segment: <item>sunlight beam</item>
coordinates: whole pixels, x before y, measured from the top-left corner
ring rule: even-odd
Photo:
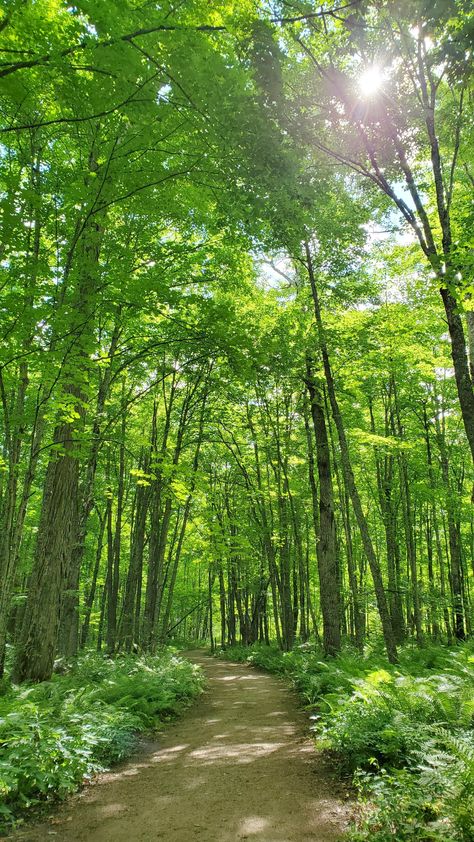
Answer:
[[[361,94],[366,97],[370,97],[376,94],[381,89],[385,76],[384,71],[377,65],[372,65],[363,71],[358,80],[358,86]]]

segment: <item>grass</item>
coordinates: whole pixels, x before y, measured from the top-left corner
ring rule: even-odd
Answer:
[[[392,668],[378,651],[369,652],[363,657],[349,650],[332,660],[323,660],[318,650],[302,648],[283,654],[276,646],[232,647],[219,654],[228,659],[248,662],[291,680],[311,713],[319,743],[332,752],[345,771],[352,774],[358,791],[360,804],[357,820],[348,837],[354,842],[384,842],[395,839],[401,842],[474,842],[474,651],[471,643],[453,648],[428,646],[422,649],[406,646],[401,652],[399,665]]]
[[[34,685],[4,686],[0,702],[0,830],[4,832],[20,821],[31,807],[68,795],[97,773],[124,758],[133,750],[139,732],[157,727],[161,723],[175,716],[203,689],[203,677],[199,668],[175,654],[172,650],[164,650],[156,656],[122,656],[112,659],[93,653],[81,655],[66,674],[56,675],[49,681]]]

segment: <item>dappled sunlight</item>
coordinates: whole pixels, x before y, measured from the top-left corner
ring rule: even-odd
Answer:
[[[256,673],[255,675],[251,674],[240,675],[231,675],[217,676],[215,680],[217,681],[239,683],[245,681],[258,682],[262,682],[262,680],[265,680],[266,676],[260,675]]]
[[[74,814],[57,821],[62,826],[52,833],[63,842],[128,842],[158,840],[169,842],[235,842],[246,839],[258,842],[337,842],[341,821],[336,816],[338,803],[322,781],[311,741],[302,738],[306,721],[283,684],[263,674],[249,677],[247,668],[236,666],[231,674],[228,667],[208,660],[205,665],[210,681],[208,693],[198,706],[148,746],[148,751],[116,771],[99,777],[97,785],[91,786],[68,812]],[[32,842],[48,837],[48,831],[41,837],[33,837]],[[217,708],[220,716],[212,715]]]
[[[100,814],[104,817],[109,817],[114,818],[128,811],[129,807],[125,804],[115,803],[109,803],[100,807]]]
[[[224,744],[220,746],[209,746],[200,748],[190,752],[189,757],[198,759],[200,763],[215,763],[221,761],[227,762],[231,759],[234,763],[245,764],[276,751],[284,746],[284,743],[264,742],[253,742],[250,743]]]
[[[258,816],[251,816],[244,819],[241,823],[238,829],[238,835],[255,835],[269,827],[269,820]]]
[[[151,758],[152,763],[174,762],[177,756],[188,748],[190,746],[181,746],[177,751],[173,748],[163,749],[153,754]]]
[[[130,777],[139,774],[140,766],[132,766],[132,767],[124,769],[121,774],[124,777]]]
[[[4,0],[0,2],[0,838],[69,842],[339,842],[350,811],[357,842],[443,838],[474,842],[474,282],[474,48],[474,0]]]
[[[237,677],[235,676],[227,675],[229,676],[223,676],[216,679],[216,680],[221,681],[230,681],[234,682],[237,681]]]
[[[283,734],[288,733],[289,736],[293,736],[298,730],[294,723],[279,720],[274,724],[260,725],[260,723],[252,723],[250,719],[249,725],[237,723],[230,725],[226,731],[219,734],[222,737],[226,736],[235,741],[242,733],[258,742],[261,741],[263,735],[280,740]],[[211,739],[216,739],[217,733],[212,735]]]
[[[159,754],[175,754],[183,751],[189,748],[189,744],[184,744],[182,745],[173,746],[171,747],[166,749],[162,749]]]

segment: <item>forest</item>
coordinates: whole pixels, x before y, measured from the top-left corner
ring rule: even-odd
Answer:
[[[182,710],[204,688],[202,671],[176,652],[200,646],[223,658],[254,664],[293,683],[316,718],[316,737],[354,784],[360,801],[351,840],[474,840],[474,650],[471,643],[474,593],[474,125],[473,63],[474,10],[469,0],[76,0],[2,0],[0,15],[0,821],[10,830],[32,807],[73,791],[84,779],[128,754],[137,733]]]

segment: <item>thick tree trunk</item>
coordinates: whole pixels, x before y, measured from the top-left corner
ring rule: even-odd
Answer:
[[[0,676],[3,675],[5,649],[7,638],[7,629],[10,606],[12,583],[14,574],[16,550],[14,537],[16,524],[16,510],[18,486],[18,471],[22,444],[21,427],[23,419],[25,398],[28,384],[28,377],[26,365],[20,364],[19,381],[15,402],[13,417],[17,419],[17,424],[12,428],[2,375],[0,370],[0,389],[4,411],[5,437],[4,455],[8,468],[7,478],[0,513]]]
[[[20,682],[24,680],[41,681],[49,678],[52,673],[56,649],[59,624],[59,610],[65,578],[72,552],[77,518],[78,461],[74,452],[73,431],[70,424],[65,424],[55,429],[54,443],[60,451],[50,462],[47,469],[34,565],[30,580],[25,614],[17,651],[13,674],[15,681]]]
[[[31,439],[29,462],[18,507],[18,476],[21,454],[24,442],[25,406],[29,382],[28,365],[25,358],[20,361],[18,369],[18,381],[13,406],[9,406],[3,376],[0,370],[0,401],[4,414],[4,460],[8,470],[5,492],[0,509],[0,678],[3,674],[8,620],[10,609],[12,587],[33,478],[35,474],[43,425],[43,415],[35,418]],[[26,243],[24,290],[24,308],[28,338],[23,352],[32,349],[35,330],[36,311],[34,307],[41,245],[41,166],[36,151],[32,149],[32,163],[30,173],[30,188],[36,199],[30,207],[28,214],[30,225],[25,231]]]
[[[77,268],[77,282],[71,297],[71,334],[75,339],[66,354],[62,384],[62,402],[53,439],[53,451],[47,471],[28,601],[20,637],[14,672],[17,680],[41,680],[49,678],[52,672],[59,631],[60,614],[64,591],[67,585],[78,526],[79,508],[79,450],[77,436],[84,427],[89,360],[93,335],[93,301],[103,230],[95,220],[83,229]],[[61,303],[71,279],[70,271],[75,242],[65,272]],[[90,168],[96,168],[92,160]]]

